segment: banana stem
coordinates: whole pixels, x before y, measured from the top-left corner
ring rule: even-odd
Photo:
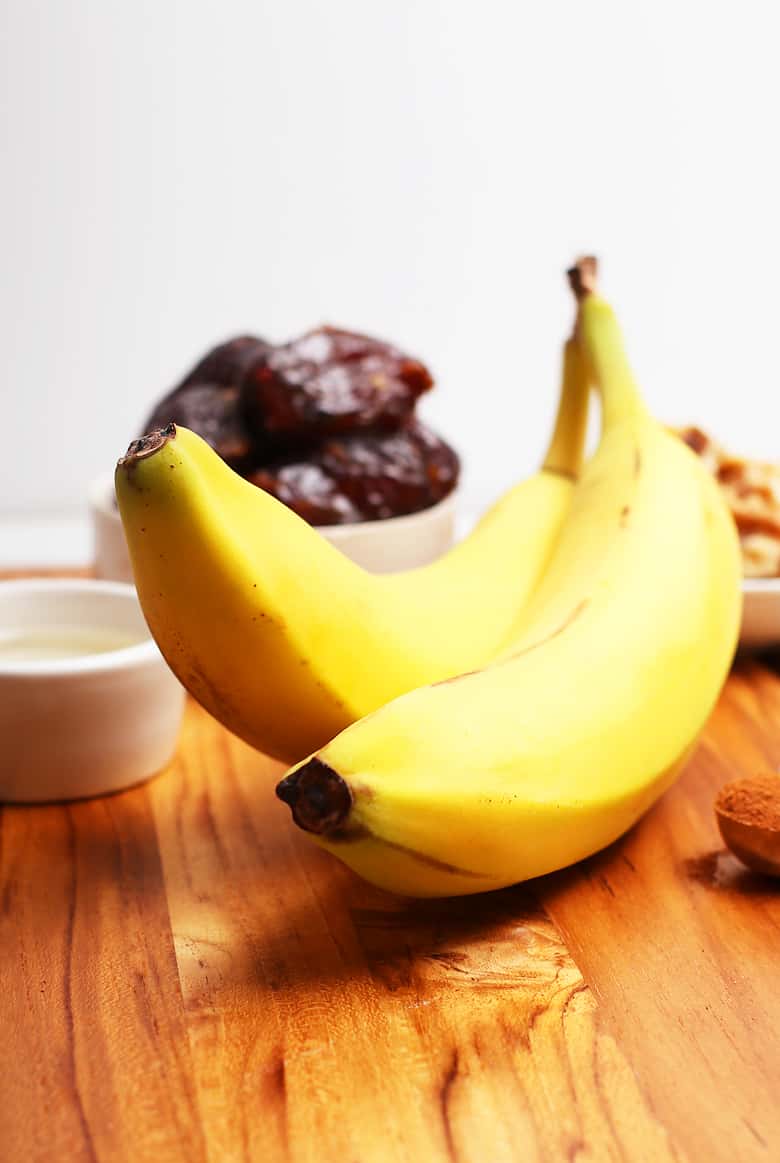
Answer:
[[[289,773],[276,787],[276,795],[291,808],[295,823],[304,830],[321,835],[335,835],[342,829],[352,808],[352,794],[346,781],[335,771],[316,757],[312,757]]]
[[[553,432],[543,464],[543,470],[557,473],[574,479],[580,474],[583,461],[590,386],[587,366],[578,343],[572,337],[564,346],[562,363],[561,392]]]
[[[622,333],[612,308],[597,292],[596,283],[597,264],[595,258],[588,256],[578,260],[567,273],[571,287],[577,301],[578,309],[573,337],[581,349],[589,371],[589,377],[601,393],[603,428],[607,429],[627,419],[646,416],[646,408],[626,354]]]

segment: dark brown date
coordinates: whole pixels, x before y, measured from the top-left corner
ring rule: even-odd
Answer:
[[[251,472],[248,478],[254,484],[268,492],[293,510],[311,525],[327,525],[359,522],[364,519],[361,513],[319,464],[310,462],[295,462],[286,464],[278,464]]]
[[[190,428],[205,439],[227,463],[236,468],[242,467],[255,451],[255,444],[245,422],[240,402],[240,386],[248,367],[264,358],[270,347],[264,340],[251,336],[240,336],[217,346],[195,365],[179,384],[158,403],[145,422],[144,432],[164,426],[171,421]]]
[[[253,336],[246,335],[236,337],[214,347],[192,368],[178,385],[178,390],[193,384],[207,383],[239,388],[248,369],[254,364],[262,361],[273,346],[264,340]]]
[[[280,459],[251,473],[248,478],[316,525],[364,521],[406,514],[430,507],[449,493],[457,481],[459,462],[454,451],[417,420],[411,419],[397,432],[356,433],[328,439],[304,461],[291,458]]]
[[[433,385],[432,377],[424,365],[390,345],[369,337],[331,327],[320,327],[297,339],[273,349],[247,369],[242,385],[242,402],[247,420],[253,433],[297,439],[308,439],[369,428],[396,428],[412,411],[419,396]]]
[[[321,448],[318,459],[324,469],[362,514],[364,520],[385,518],[414,512],[431,506],[452,490],[458,478],[459,461],[455,451],[416,419],[411,418],[396,432],[382,434],[366,433],[327,440]]]
[[[204,438],[224,460],[253,483],[271,493],[313,525],[342,524],[403,515],[431,506],[452,490],[458,478],[459,462],[453,450],[413,417],[416,401],[434,382],[424,365],[392,346],[364,335],[324,326],[277,348],[254,336],[240,336],[217,346],[193,367],[176,388],[160,401],[147,419],[144,432],[173,422],[189,428]]]
[[[240,470],[252,456],[253,444],[239,407],[238,388],[211,384],[197,384],[193,383],[173,391],[157,405],[146,421],[144,433],[165,426],[172,421],[190,429],[205,439],[230,466]]]

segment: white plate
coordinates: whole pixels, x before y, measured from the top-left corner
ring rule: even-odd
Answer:
[[[741,646],[754,649],[780,644],[780,578],[772,578],[764,579],[752,578],[743,580],[743,614],[740,641]]]

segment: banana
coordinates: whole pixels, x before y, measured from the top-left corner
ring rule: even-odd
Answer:
[[[544,578],[496,659],[476,673],[408,693],[351,726],[281,780],[276,792],[291,808],[296,822],[332,853],[379,887],[414,896],[458,895],[498,888],[564,867],[604,847],[628,829],[676,777],[712,709],[728,671],[737,640],[741,603],[739,550],[734,524],[716,486],[695,455],[648,415],[632,376],[613,311],[595,292],[592,259],[569,273],[580,300],[576,333],[602,397],[602,436],[576,487],[570,510]]]
[[[543,470],[510,490],[483,518],[468,537],[432,565],[394,575],[372,576],[351,562],[289,509],[231,471],[201,439],[185,428],[172,426],[134,442],[116,467],[116,491],[140,601],[151,631],[173,672],[200,703],[233,732],[271,756],[291,762],[313,751],[355,720],[409,689],[485,663],[501,646],[512,623],[540,579],[570,503],[574,477],[581,467],[587,412],[588,380],[577,345],[569,342],[564,351],[560,404]]]

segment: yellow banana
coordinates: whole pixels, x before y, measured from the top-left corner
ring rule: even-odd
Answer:
[[[740,559],[735,527],[716,486],[695,455],[648,415],[633,380],[613,313],[587,282],[591,267],[581,264],[574,280],[581,294],[577,333],[602,396],[603,431],[599,447],[577,484],[569,513],[544,578],[501,654],[482,671],[408,693],[350,727],[284,778],[276,793],[291,806],[296,822],[354,870],[381,887],[417,896],[469,894],[510,884],[566,866],[607,845],[628,829],[674,779],[713,707],[734,655],[740,617]]]
[[[588,380],[577,346],[569,343],[564,354],[561,397],[554,432],[542,471],[508,491],[460,544],[430,566],[394,575],[372,576],[348,560],[294,513],[228,468],[202,440],[185,428],[170,427],[133,443],[116,468],[116,491],[140,601],[150,629],[173,671],[196,698],[229,729],[266,753],[290,762],[312,751],[352,722],[409,689],[484,663],[500,648],[508,630],[542,575],[571,499],[574,477],[581,466],[587,411]]]

